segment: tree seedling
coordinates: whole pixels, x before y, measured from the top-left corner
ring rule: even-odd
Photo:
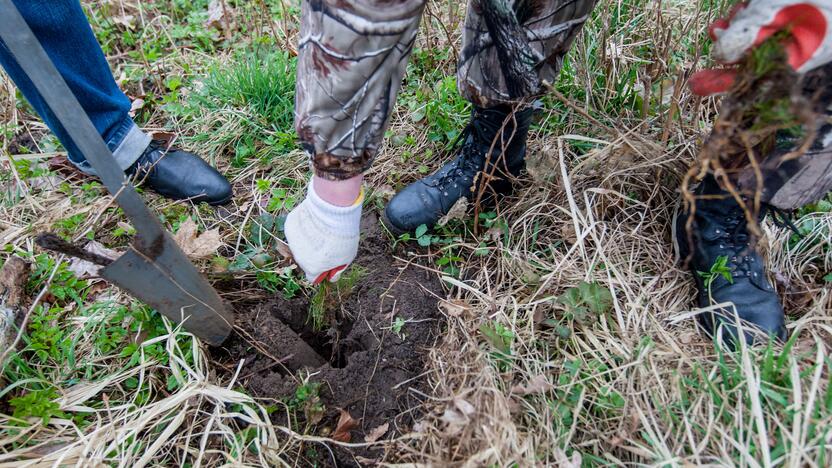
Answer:
[[[403,332],[403,328],[406,323],[406,321],[400,317],[397,316],[391,328],[391,329],[400,339],[405,340],[406,336]]]

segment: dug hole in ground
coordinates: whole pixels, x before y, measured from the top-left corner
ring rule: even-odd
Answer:
[[[286,299],[279,297],[259,303],[240,303],[235,306],[236,322],[234,335],[222,346],[212,349],[212,355],[219,367],[239,374],[237,382],[255,397],[295,402],[300,410],[294,415],[279,411],[272,414],[273,423],[293,427],[306,424],[319,424],[327,428],[322,432],[341,442],[374,442],[389,434],[409,433],[422,411],[415,410],[429,393],[425,377],[426,355],[438,338],[443,322],[437,305],[444,292],[435,273],[419,263],[396,260],[375,214],[363,217],[360,250],[352,268],[364,272],[333,310],[326,311],[328,321],[322,329],[316,331],[310,318],[310,302],[306,298]],[[336,447],[334,456],[342,463],[355,464],[355,456],[370,460],[384,451],[383,447]],[[317,462],[327,465],[333,461],[324,450]]]

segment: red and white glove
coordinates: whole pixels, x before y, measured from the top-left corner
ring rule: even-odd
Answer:
[[[714,43],[712,54],[717,61],[730,65],[739,62],[746,53],[779,31],[787,31],[791,34],[784,44],[789,63],[797,72],[804,73],[832,61],[832,0],[753,0],[735,6],[727,18],[718,20],[710,26],[709,33]],[[690,80],[691,91],[702,96],[725,92],[730,88],[736,77],[736,68],[727,68],[704,70],[693,75]]]
[[[347,266],[356,258],[359,242],[361,213],[364,196],[362,191],[355,203],[346,207],[336,206],[324,200],[315,192],[314,179],[309,185],[306,198],[287,216],[284,227],[286,239],[295,261],[305,273],[308,280],[314,284],[318,284],[325,280],[336,282]]]

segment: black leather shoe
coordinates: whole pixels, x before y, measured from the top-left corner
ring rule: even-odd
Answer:
[[[734,348],[738,334],[733,308],[743,323],[743,338],[747,344],[766,343],[771,336],[784,341],[787,335],[783,308],[778,296],[766,276],[763,260],[758,251],[751,246],[751,239],[743,210],[728,192],[722,190],[710,174],[693,192],[697,198],[692,229],[692,247],[688,241],[688,234],[685,227],[689,213],[683,212],[676,217],[675,235],[680,257],[683,262],[690,256],[689,263],[698,287],[698,304],[702,309],[717,304],[730,302],[735,305],[697,315],[701,329],[712,338],[721,335],[722,341]],[[731,272],[724,275],[716,271],[712,274],[712,267],[719,261],[725,261],[725,268]]]
[[[511,179],[517,176],[524,167],[527,135],[533,112],[531,108],[516,112],[512,116],[510,107],[495,107],[486,109],[476,108],[472,111],[472,119],[461,136],[464,142],[456,158],[446,164],[433,174],[409,185],[402,190],[388,203],[383,216],[383,223],[396,235],[412,232],[422,224],[431,227],[450,210],[457,200],[464,196],[472,202],[485,178],[484,174],[493,174],[486,192],[491,196],[495,194],[505,194],[511,191]],[[491,157],[487,157],[491,149]]]
[[[147,187],[165,197],[177,200],[187,199],[196,203],[205,202],[215,206],[228,202],[232,196],[232,187],[226,178],[201,158],[194,154],[174,148],[168,148],[164,142],[153,140],[133,166],[126,171],[128,176],[135,176]]]

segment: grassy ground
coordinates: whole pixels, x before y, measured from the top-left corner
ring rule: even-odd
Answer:
[[[385,462],[468,466],[589,465],[828,465],[832,400],[829,359],[832,268],[832,204],[827,200],[801,210],[796,223],[804,237],[766,222],[761,244],[787,308],[792,338],[786,345],[724,353],[695,333],[692,276],[678,268],[670,242],[670,224],[679,199],[677,188],[715,114],[717,102],[692,98],[683,85],[692,68],[705,65],[707,24],[726,7],[722,2],[602,0],[569,57],[531,137],[528,179],[513,197],[495,210],[409,239],[390,239],[404,244],[406,253],[430,260],[447,280],[446,331],[430,354],[428,374],[432,390],[423,420],[402,437],[386,442]],[[49,161],[61,148],[6,79],[0,88],[2,149],[0,237],[3,259],[16,254],[34,263],[26,291],[33,300],[19,348],[5,350],[0,395],[0,463],[139,465],[303,464],[310,446],[324,452],[321,428],[268,426],[269,413],[295,411],[292,402],[254,401],[231,380],[218,378],[202,345],[143,305],[96,280],[75,277],[69,259],[48,255],[33,247],[33,235],[48,229],[72,240],[91,239],[115,250],[126,246],[133,232],[97,182],[73,176]],[[190,219],[204,232],[218,230],[224,245],[197,262],[214,279],[233,285],[228,300],[315,293],[303,286],[266,236],[301,196],[308,167],[292,135],[293,51],[297,33],[297,3],[266,0],[227,2],[217,27],[204,25],[210,13],[207,0],[140,2],[84,1],[119,83],[136,104],[136,120],[146,129],[176,134],[178,143],[205,156],[233,179],[237,196],[229,208],[174,204],[147,193],[152,206],[173,232]],[[366,207],[378,210],[394,190],[433,170],[450,155],[446,149],[467,121],[468,104],[455,92],[453,72],[463,9],[457,2],[431,2],[385,145],[367,181],[374,190]]]

